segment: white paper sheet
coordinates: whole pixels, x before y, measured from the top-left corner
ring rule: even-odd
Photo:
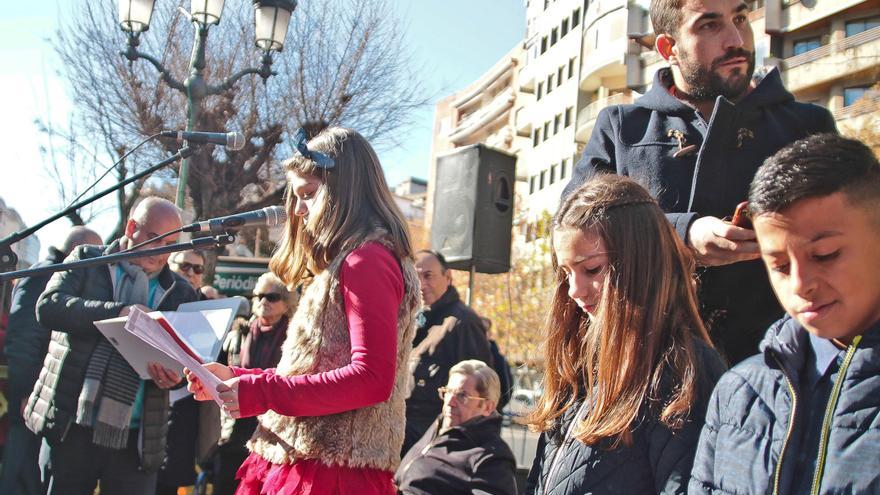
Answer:
[[[182,349],[159,323],[146,313],[136,308],[132,308],[125,325],[125,329],[153,347],[163,352],[196,375],[212,398],[220,406],[224,405],[216,389],[221,382],[218,378],[195,359]]]

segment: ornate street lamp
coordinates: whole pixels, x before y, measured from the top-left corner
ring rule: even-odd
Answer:
[[[148,30],[154,4],[153,0],[119,0],[119,20],[121,28],[128,36],[127,50],[121,52],[131,63],[141,58],[151,63],[170,87],[187,94],[187,131],[192,131],[198,116],[202,100],[208,96],[220,94],[231,89],[239,79],[250,74],[260,75],[264,82],[277,72],[272,70],[272,51],[282,51],[291,16],[297,5],[296,0],[254,0],[255,18],[255,44],[263,53],[260,67],[243,69],[216,85],[208,84],[204,79],[206,41],[209,28],[220,21],[225,0],[192,0],[189,15],[195,30],[195,38],[189,68],[189,76],[182,82],[174,78],[158,59],[138,50],[140,34]],[[184,205],[187,178],[187,160],[183,160],[180,167],[176,203],[181,209]]]

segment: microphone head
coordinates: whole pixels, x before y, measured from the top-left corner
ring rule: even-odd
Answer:
[[[233,131],[226,134],[227,138],[227,142],[226,147],[231,150],[239,150],[243,148],[245,144],[245,139],[244,135],[238,132]]]
[[[287,214],[286,209],[282,206],[272,206],[264,208],[266,215],[266,223],[267,227],[272,228],[277,226],[282,225],[287,221]]]

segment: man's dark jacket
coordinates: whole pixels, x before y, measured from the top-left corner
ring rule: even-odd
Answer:
[[[37,320],[35,309],[37,301],[49,281],[51,274],[21,278],[16,284],[12,296],[5,347],[5,352],[9,366],[8,385],[8,396],[10,408],[15,414],[10,415],[11,421],[18,423],[23,422],[17,411],[22,399],[29,396],[38,377],[49,343],[50,331],[41,326]],[[64,260],[64,253],[53,247],[49,247],[49,256],[31,267],[36,268],[57,264]]]
[[[614,448],[607,442],[588,446],[567,434],[584,400],[579,400],[565,412],[558,426],[540,436],[535,460],[529,475],[524,493],[528,495],[624,495],[682,494],[686,492],[695,451],[712,389],[725,370],[725,365],[717,352],[701,342],[695,342],[700,384],[687,421],[681,429],[671,430],[659,421],[659,405],[663,404],[677,384],[667,379],[662,387],[665,391],[654,405],[643,407],[632,431],[633,441],[631,446],[622,445]]]
[[[409,495],[453,495],[457,494],[466,495],[474,494],[487,495],[517,495],[515,476],[516,462],[512,451],[500,436],[502,418],[496,411],[489,416],[478,416],[439,434],[442,417],[435,423],[404,457],[395,476],[395,482],[400,492]]]
[[[406,439],[404,445],[404,452],[421,437],[441,411],[442,405],[437,389],[447,383],[450,369],[458,362],[469,359],[478,359],[492,366],[493,362],[489,344],[483,325],[477,314],[460,300],[457,290],[452,285],[429,309],[421,314],[414,339],[410,365],[413,373],[414,387],[406,403]]]
[[[738,203],[746,200],[750,183],[762,162],[783,147],[810,134],[836,131],[833,116],[823,107],[795,101],[793,95],[784,88],[779,72],[773,69],[736,105],[719,96],[710,122],[706,122],[695,109],[669,94],[672,79],[670,69],[662,69],[656,74],[652,88],[633,104],[607,107],[600,112],[591,137],[564,192],[564,198],[596,173],[614,173],[631,177],[647,188],[658,201],[682,239],[686,241],[689,225],[700,216],[730,217]],[[702,313],[719,348],[734,363],[757,352],[757,345],[765,331],[782,313],[761,262],[757,260],[701,270],[700,300]],[[680,148],[678,133],[683,137],[683,147],[695,145],[692,151],[675,157]]]
[[[719,381],[710,401],[693,468],[689,490],[690,494],[771,493],[779,463],[780,455],[784,455],[779,473],[779,490],[772,493],[788,494],[794,492],[794,473],[798,459],[798,440],[806,427],[804,404],[795,400],[801,390],[801,371],[807,361],[811,346],[807,332],[794,320],[787,316],[770,328],[761,344],[762,354],[750,358],[727,372]],[[838,401],[832,412],[820,494],[880,494],[880,322],[862,336],[843,379]],[[812,415],[820,422],[824,413]],[[793,407],[796,420],[791,422]]]
[[[38,380],[25,411],[26,422],[31,430],[46,437],[50,444],[63,441],[70,426],[75,420],[78,400],[89,360],[99,340],[104,338],[94,325],[94,321],[117,317],[126,304],[114,301],[114,289],[108,265],[102,265],[55,273],[37,303],[37,317],[42,326],[53,329],[47,354]],[[155,472],[164,460],[169,408],[168,392],[147,381],[145,391],[141,428],[142,443],[141,466],[147,472]],[[160,310],[176,310],[180,304],[197,300],[195,293],[187,281],[170,270],[166,264],[158,276],[159,284],[166,291],[156,307]],[[66,261],[94,258],[106,254],[107,246],[79,246]]]

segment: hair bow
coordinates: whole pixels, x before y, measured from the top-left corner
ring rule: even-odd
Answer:
[[[328,169],[335,167],[335,163],[334,160],[325,154],[320,152],[309,150],[307,146],[307,138],[305,128],[299,128],[294,136],[294,144],[299,154],[315,163],[319,168]]]

